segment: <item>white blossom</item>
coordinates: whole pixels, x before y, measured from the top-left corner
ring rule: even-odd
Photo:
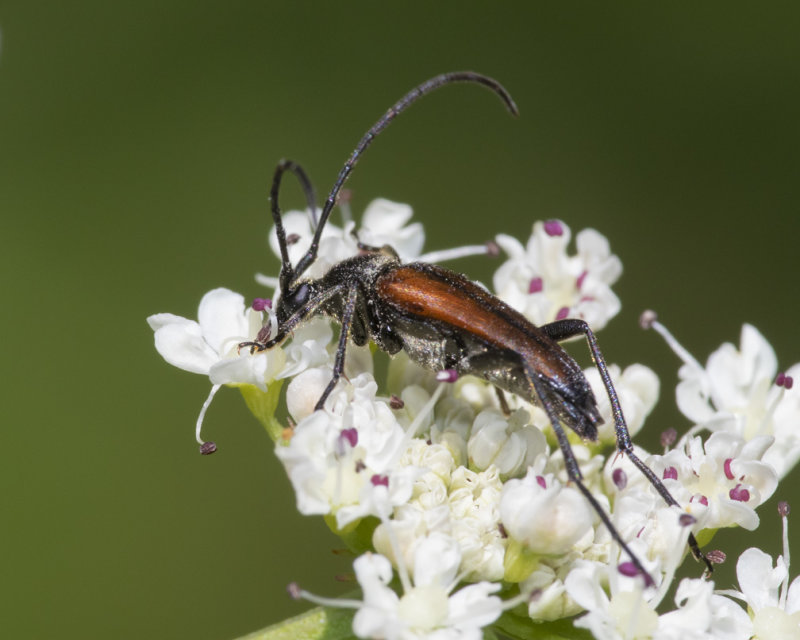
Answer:
[[[413,584],[405,584],[403,596],[399,596],[388,586],[393,574],[391,563],[382,555],[368,553],[359,557],[354,564],[357,579],[364,593],[364,601],[353,619],[353,632],[361,638],[378,638],[388,640],[479,640],[483,637],[482,628],[494,622],[502,613],[503,604],[500,598],[494,595],[500,588],[499,584],[485,581],[465,586],[454,592],[460,560],[459,545],[445,534],[432,533],[420,542],[414,554]]]
[[[778,479],[772,467],[761,460],[772,439],[763,435],[747,442],[731,433],[722,431],[713,433],[704,443],[700,437],[689,438],[683,447],[672,450],[661,456],[653,456],[648,461],[652,469],[662,478],[665,485],[683,508],[697,518],[702,527],[713,529],[735,525],[751,530],[757,527],[759,521],[755,509],[772,495],[776,488]]]
[[[423,227],[417,222],[406,225],[413,213],[410,206],[384,199],[376,199],[369,204],[364,212],[361,225],[358,230],[358,239],[353,234],[355,223],[347,221],[342,228],[329,221],[323,230],[316,260],[304,275],[315,279],[325,274],[333,264],[358,254],[358,240],[366,245],[378,247],[389,245],[397,252],[402,261],[407,262],[419,256],[425,239]],[[308,250],[315,230],[312,226],[309,212],[289,211],[283,214],[282,220],[286,236],[293,236],[293,242],[288,246],[290,263],[296,264]],[[269,234],[269,244],[274,254],[280,259],[280,250],[274,226]]]
[[[597,640],[632,640],[636,639],[671,640],[709,640],[717,638],[727,640],[748,640],[748,616],[738,605],[723,596],[714,594],[713,584],[700,579],[683,579],[679,585],[675,597],[676,610],[659,615],[657,609],[664,592],[653,589],[642,589],[641,583],[610,574],[611,568],[598,563],[580,562],[565,580],[566,588],[571,597],[589,613],[575,620],[575,626],[589,629]]]
[[[782,478],[800,459],[800,432],[797,428],[800,418],[800,385],[788,389],[775,384],[778,372],[776,355],[772,347],[755,327],[745,324],[742,328],[739,350],[732,343],[726,343],[709,356],[705,369],[692,362],[684,364],[679,371],[680,382],[677,389],[677,405],[689,419],[713,431],[728,431],[748,440],[760,436],[775,436],[774,445],[764,454],[764,461],[772,465]],[[793,380],[800,377],[800,363],[789,368],[784,374]]]
[[[770,556],[758,548],[748,548],[740,557],[737,563],[737,577],[741,591],[739,595],[747,604],[752,616],[752,628],[755,637],[761,640],[800,639],[800,577],[796,577],[787,588],[789,567],[780,555],[774,565]]]
[[[370,374],[364,373],[355,378],[350,385],[339,385],[331,394],[325,404],[325,409],[308,415],[295,426],[289,443],[276,443],[276,455],[283,462],[296,493],[299,512],[306,514],[335,514],[340,529],[356,519],[369,515],[388,515],[392,507],[402,504],[410,498],[414,478],[419,471],[411,466],[400,467],[397,463],[407,443],[403,429],[386,403],[375,398],[377,386]]]
[[[552,220],[545,222],[535,222],[533,232],[525,247],[513,237],[501,234],[496,237],[497,242],[510,258],[494,273],[493,284],[497,296],[519,311],[535,324],[540,325],[565,317],[585,319],[595,330],[602,329],[612,317],[618,313],[621,305],[617,297],[610,288],[620,276],[622,269],[620,260],[611,253],[606,238],[593,229],[582,230],[576,237],[577,254],[568,256],[567,251],[571,235],[569,227],[561,221]]]
[[[759,640],[798,640],[800,636],[800,576],[790,582],[788,521],[788,507],[779,504],[779,511],[782,511],[783,531],[783,554],[778,557],[773,566],[772,558],[768,554],[757,548],[750,548],[743,552],[737,562],[736,570],[740,591],[728,591],[722,592],[744,601],[747,605],[753,636]]]
[[[238,343],[254,340],[262,325],[262,314],[245,305],[243,296],[227,289],[217,288],[204,295],[199,305],[198,322],[168,313],[151,315],[147,320],[154,332],[155,344],[157,350],[167,362],[186,371],[208,375],[214,384],[253,384],[264,390],[269,380],[278,377],[285,364],[284,350],[274,349],[256,354],[251,357],[246,353],[238,354]]]
[[[519,409],[507,418],[497,409],[486,409],[475,417],[467,447],[470,461],[477,469],[487,469],[491,464],[495,466],[500,474],[505,477],[512,477],[524,474],[539,455],[548,453],[547,441],[541,430],[529,423],[529,413],[523,409]]]
[[[565,553],[592,528],[593,515],[584,498],[576,489],[564,486],[551,474],[542,474],[540,470],[543,464],[532,465],[524,479],[509,479],[504,485],[500,501],[500,518],[509,537],[520,542],[531,552],[544,555],[556,555]]]

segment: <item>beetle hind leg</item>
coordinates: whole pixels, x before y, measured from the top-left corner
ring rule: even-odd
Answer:
[[[620,452],[626,455],[648,480],[665,502],[671,506],[680,506],[660,479],[635,453],[632,442],[616,391],[614,387],[604,358],[599,348],[595,335],[585,321],[577,319],[565,319],[547,324],[540,327],[550,338],[560,341],[583,334],[586,337],[593,360],[599,372],[609,398],[615,425],[617,447]],[[694,535],[690,533],[688,539],[688,545],[694,557],[699,561],[704,562],[709,573],[713,572],[713,566],[707,557],[701,551]]]

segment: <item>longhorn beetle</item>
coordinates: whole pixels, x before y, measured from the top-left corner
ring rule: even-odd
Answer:
[[[419,98],[445,85],[461,82],[478,83],[495,92],[514,116],[519,112],[509,93],[494,79],[472,72],[456,72],[439,75],[409,91],[368,130],[341,169],[322,210],[309,249],[296,265],[290,264],[286,236],[277,199],[283,172],[292,171],[302,184],[313,218],[317,217],[313,189],[303,169],[295,163],[284,160],[276,167],[271,190],[271,209],[281,253],[280,294],[276,305],[277,335],[270,337],[267,323],[254,342],[240,343],[239,348],[249,347],[251,353],[266,350],[282,342],[302,321],[321,313],[340,321],[341,330],[331,379],[315,407],[320,409],[342,375],[348,339],[361,346],[371,340],[390,355],[404,350],[412,360],[432,371],[450,370],[483,378],[497,387],[541,406],[548,416],[564,458],[568,476],[597,513],[615,541],[622,547],[648,584],[653,584],[650,576],[617,531],[609,517],[585,485],[562,423],[587,440],[597,440],[597,426],[602,422],[593,393],[578,363],[557,343],[583,334],[609,397],[615,423],[617,447],[643,473],[668,505],[678,505],[663,483],[635,453],[614,386],[592,330],[582,319],[563,319],[537,327],[512,308],[460,274],[425,262],[403,264],[390,246],[375,248],[359,244],[360,254],[333,265],[325,275],[315,280],[302,276],[316,259],[322,233],[341,189],[360,157],[380,132]],[[713,569],[691,534],[688,542],[694,556]]]

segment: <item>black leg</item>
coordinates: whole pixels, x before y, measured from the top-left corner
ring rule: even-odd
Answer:
[[[635,454],[632,442],[623,413],[604,358],[597,344],[596,337],[586,322],[578,319],[566,319],[547,324],[540,327],[552,340],[560,341],[583,334],[587,340],[593,360],[599,372],[609,398],[614,419],[617,445],[618,450],[628,456],[631,462],[641,471],[667,504],[673,506],[680,506],[663,483],[647,465]],[[693,555],[696,559],[705,563],[709,572],[713,572],[713,566],[700,549],[695,537],[690,533],[688,543]]]
[[[509,407],[503,390],[495,386],[495,390],[501,410],[506,417],[511,416],[511,411]]]
[[[277,335],[266,342],[251,341],[239,343],[236,349],[240,350],[246,346],[250,349],[251,354],[257,351],[260,352],[269,349],[283,341],[299,324],[319,310],[321,306],[334,296],[339,294],[345,286],[337,285],[329,288],[319,295],[311,299],[302,307],[290,316],[278,329]]]
[[[623,539],[600,504],[582,482],[582,475],[578,464],[551,400],[536,376],[535,372],[532,370],[527,372],[528,377],[549,418],[563,455],[567,472],[569,478],[577,487],[598,515],[614,540],[621,547],[644,578],[647,586],[654,585],[653,579]]]
[[[338,345],[335,359],[332,378],[315,406],[315,411],[323,408],[325,401],[332,391],[342,374],[344,369],[346,347],[349,336],[356,304],[358,292],[357,287],[353,286],[347,291],[347,297],[341,320],[341,327]]]

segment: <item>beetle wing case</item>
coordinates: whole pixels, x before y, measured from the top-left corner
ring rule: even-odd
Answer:
[[[509,392],[541,405],[543,400],[550,400],[562,420],[582,437],[594,440],[597,435],[597,425],[602,422],[597,409],[595,398],[581,369],[557,342],[515,310],[460,274],[428,263],[413,263],[384,270],[375,281],[375,293],[404,349],[414,361],[431,370],[455,369],[458,373],[478,376]]]

